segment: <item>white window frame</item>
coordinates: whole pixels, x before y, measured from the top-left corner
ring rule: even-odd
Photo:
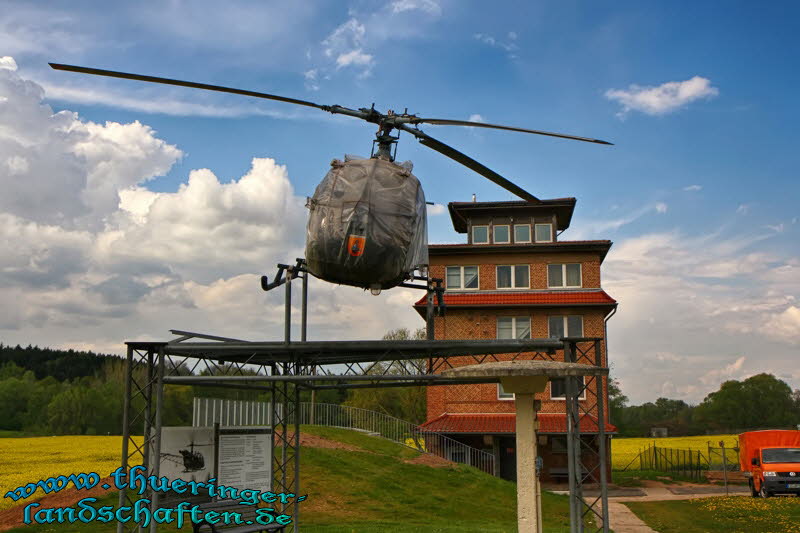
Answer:
[[[498,382],[497,387],[497,399],[501,401],[512,401],[516,398],[514,393],[508,393],[502,390],[502,384]]]
[[[495,244],[510,244],[512,239],[511,230],[511,224],[498,224],[492,226],[492,242]],[[508,240],[504,241],[497,241],[495,237],[496,233],[496,229],[500,227],[504,227],[508,228]]]
[[[517,334],[517,320],[523,319],[528,321],[528,326],[530,338],[532,338],[532,330],[531,332],[532,323],[531,316],[527,316],[523,315],[519,316],[508,316],[502,315],[496,317],[496,334],[495,338],[499,340],[499,319],[504,318],[508,318],[512,319],[512,339],[518,339]]]
[[[582,288],[582,263],[549,263],[547,266],[547,280],[548,288]],[[577,264],[579,267],[579,285],[566,285],[567,279],[567,266],[572,264]],[[560,265],[562,269],[562,285],[558,286],[552,285],[550,278],[550,265]]]
[[[562,318],[563,329],[566,334],[566,337],[572,336],[568,330],[568,317],[573,316],[578,316],[581,320],[581,336],[584,336],[584,315],[547,315],[548,334],[548,338],[552,338],[550,330],[550,318],[557,317]]]
[[[530,287],[531,276],[530,271],[530,264],[521,264],[519,265],[496,265],[495,280],[496,290],[501,290],[529,289]],[[525,286],[515,286],[515,268],[518,266],[523,266],[527,267],[528,271],[528,284]],[[499,278],[499,274],[498,269],[501,267],[510,267],[511,271],[511,287],[499,287],[497,281]]]
[[[532,229],[531,224],[514,224],[513,227],[514,239],[514,243],[531,243],[534,237],[532,233]],[[529,236],[528,240],[516,240],[516,227],[527,227],[528,229]]]
[[[472,236],[472,244],[491,244],[491,233],[489,230],[489,225],[476,225],[471,228],[472,233],[471,238]],[[486,233],[487,237],[485,242],[476,242],[475,237],[475,230],[478,228],[486,228]]]
[[[563,397],[554,397],[552,389],[552,379],[548,382],[549,386],[549,392],[550,400],[557,401],[566,401],[566,389],[565,394]],[[586,389],[588,388],[584,387],[581,396],[578,397],[579,400],[586,400]],[[586,382],[586,376],[579,376],[583,381],[583,386]],[[554,378],[557,379],[567,379],[565,378]]]
[[[450,290],[469,291],[476,291],[480,289],[480,265],[449,265],[445,267],[445,285],[446,289]],[[468,267],[474,267],[477,269],[477,273],[478,287],[472,288],[468,288],[464,287],[465,276],[464,272],[464,268]],[[447,282],[447,268],[460,268],[459,277],[460,285],[457,287],[451,287]]]
[[[532,238],[536,242],[543,242],[541,243],[553,242],[553,225],[550,223],[535,223],[533,230]],[[550,229],[550,240],[538,240],[536,237],[536,226],[548,226]]]

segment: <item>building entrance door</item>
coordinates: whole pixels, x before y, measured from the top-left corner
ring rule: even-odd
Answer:
[[[507,480],[516,481],[516,441],[515,437],[500,437],[499,441],[500,453],[500,477]]]

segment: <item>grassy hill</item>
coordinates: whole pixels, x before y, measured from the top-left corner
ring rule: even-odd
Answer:
[[[305,444],[301,452],[301,467],[302,493],[309,496],[302,504],[299,519],[302,531],[311,533],[434,532],[516,532],[516,484],[487,475],[473,468],[445,462],[383,439],[352,431],[318,426],[303,426]],[[543,493],[544,530],[551,533],[568,531],[569,517],[567,497]],[[11,530],[17,533],[41,533],[48,531],[63,533],[112,532],[116,528],[108,524],[89,524],[28,526]],[[115,495],[108,495],[106,505],[116,505]],[[162,531],[177,531],[171,527],[161,527]]]

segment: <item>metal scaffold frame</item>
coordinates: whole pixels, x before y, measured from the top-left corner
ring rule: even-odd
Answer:
[[[168,342],[128,342],[123,422],[122,469],[128,472],[133,465],[144,464],[148,475],[159,475],[159,461],[152,459],[160,456],[164,384],[177,384],[229,388],[270,394],[272,412],[275,492],[300,493],[300,391],[305,388],[313,392],[322,389],[445,385],[499,382],[497,378],[456,378],[439,375],[442,371],[452,367],[450,357],[470,358],[475,363],[516,360],[556,360],[556,352],[564,350],[566,362],[582,362],[602,368],[599,338],[473,340],[432,340],[434,314],[444,312],[443,304],[435,309],[434,300],[441,302],[441,285],[429,279],[425,286],[413,285],[428,290],[428,340],[406,341],[307,341],[307,316],[308,274],[299,258],[296,265],[279,265],[279,274],[271,284],[262,277],[262,288],[269,290],[281,285],[285,286],[285,333],[283,341],[255,342],[177,330],[170,331],[178,337]],[[567,431],[572,531],[583,531],[583,517],[590,511],[598,517],[599,531],[608,531],[607,510],[605,432],[602,379],[587,376],[581,389],[576,378],[567,378]],[[596,384],[599,446],[600,496],[589,505],[582,500],[583,483],[579,419],[582,413],[588,415],[593,406],[581,406],[578,397],[589,384]],[[291,340],[291,284],[298,276],[302,280],[301,341]],[[293,515],[294,532],[299,531],[300,504],[295,500],[290,504],[281,504],[280,511]],[[129,522],[117,524],[117,533],[145,530]],[[133,504],[132,495],[122,488],[119,494],[119,506]],[[158,492],[148,493],[153,510],[158,506]],[[144,437],[140,446],[135,438],[141,430]],[[148,530],[155,533],[157,525],[153,521]],[[594,359],[588,357],[592,349],[596,352]]]

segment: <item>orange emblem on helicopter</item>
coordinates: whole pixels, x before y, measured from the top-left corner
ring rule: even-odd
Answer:
[[[365,246],[366,237],[362,236],[354,235],[350,235],[348,239],[348,250],[350,256],[357,257],[362,256]]]

